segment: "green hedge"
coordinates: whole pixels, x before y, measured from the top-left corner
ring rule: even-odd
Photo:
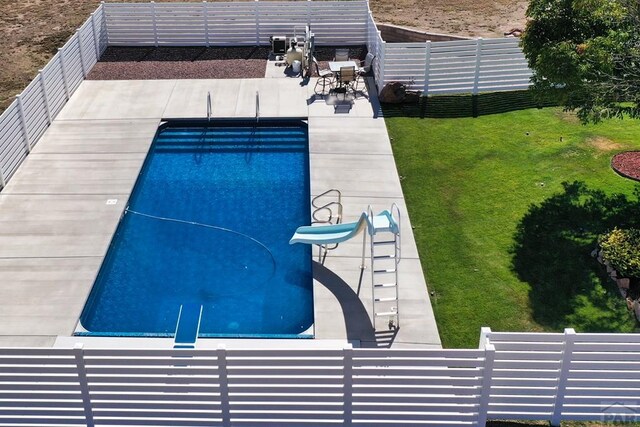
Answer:
[[[622,229],[614,228],[613,230],[599,237],[598,241],[602,251],[602,259],[618,272],[621,277],[627,277],[640,278],[640,229],[631,228],[627,229]]]

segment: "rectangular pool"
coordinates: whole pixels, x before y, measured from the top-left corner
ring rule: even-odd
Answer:
[[[300,121],[274,121],[266,122],[212,121],[209,125],[194,123],[168,123],[159,129],[143,168],[81,316],[77,335],[130,336],[173,336],[181,305],[200,305],[203,309],[199,336],[240,337],[262,336],[279,337],[312,337],[313,300],[310,246],[287,244],[297,226],[310,224],[310,198],[307,125]]]

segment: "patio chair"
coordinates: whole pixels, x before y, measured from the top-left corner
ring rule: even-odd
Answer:
[[[340,73],[338,77],[338,81],[339,87],[344,90],[340,90],[344,95],[343,101],[346,97],[346,95],[350,89],[354,92],[354,87],[353,85],[356,79],[356,72],[355,67],[340,67]]]
[[[313,56],[313,64],[316,70],[317,76],[318,74],[318,79],[314,88],[314,93],[324,95],[326,90],[327,85],[330,89],[333,84],[334,74],[330,70],[326,69],[320,69],[317,59]],[[322,91],[318,92],[318,86],[321,86],[321,90]]]
[[[365,60],[360,62],[360,65],[356,71],[356,80],[354,88],[357,92],[357,88],[359,81],[360,77],[362,77],[364,83],[364,77],[370,74],[375,56],[371,53],[367,53]]]
[[[349,49],[344,48],[340,48],[335,50],[334,60],[335,62],[342,61],[348,61],[349,59]]]

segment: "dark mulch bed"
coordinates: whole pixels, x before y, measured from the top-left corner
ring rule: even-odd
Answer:
[[[266,61],[269,57],[270,47],[145,47],[109,47],[86,78],[90,80],[133,80],[156,79],[219,79],[242,78],[263,78],[265,74]],[[319,47],[314,51],[322,69],[326,67],[326,62],[332,59],[335,47]],[[364,59],[367,49],[363,46],[352,46],[349,53],[352,58]]]
[[[617,154],[613,158],[611,164],[614,170],[623,176],[640,181],[640,151],[628,151]]]

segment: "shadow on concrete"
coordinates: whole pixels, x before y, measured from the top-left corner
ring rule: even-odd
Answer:
[[[348,341],[360,341],[361,347],[377,347],[376,335],[368,313],[361,300],[351,287],[341,278],[333,272],[314,260],[313,265],[313,274],[314,278],[334,295],[341,307],[341,311],[344,317],[347,334]]]

